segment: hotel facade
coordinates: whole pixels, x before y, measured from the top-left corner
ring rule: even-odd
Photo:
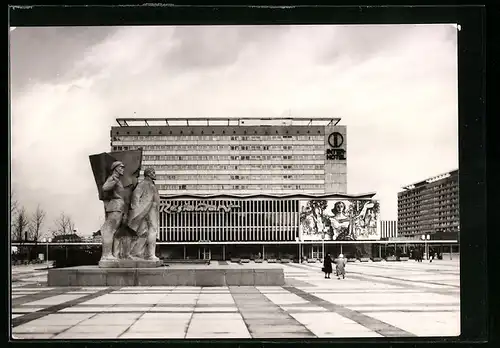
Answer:
[[[184,118],[148,119],[122,119],[117,119],[118,126],[111,128],[111,151],[118,151],[142,149],[142,169],[154,167],[157,178],[156,183],[161,196],[160,209],[159,254],[166,258],[197,258],[223,260],[235,258],[274,259],[321,259],[326,252],[337,254],[341,252],[356,257],[371,257],[379,248],[370,242],[381,239],[378,218],[380,208],[378,202],[373,199],[374,193],[351,195],[347,193],[347,131],[338,118],[240,119],[188,119]]]
[[[398,193],[398,234],[402,237],[418,239],[422,239],[422,235],[426,239],[434,240],[441,239],[459,239],[460,224],[459,213],[459,190],[458,183],[459,171],[455,170],[426,179],[411,185],[405,186],[403,191]]]

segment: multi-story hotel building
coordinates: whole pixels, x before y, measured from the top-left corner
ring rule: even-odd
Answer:
[[[413,236],[416,238],[429,235],[431,239],[458,239],[460,227],[459,218],[459,204],[458,169],[450,172],[427,179],[411,185],[406,186],[403,191],[398,193],[398,235],[405,237]]]
[[[375,194],[347,195],[347,139],[346,126],[339,125],[340,118],[237,119],[157,118],[151,119],[117,119],[118,126],[111,128],[111,151],[142,149],[142,170],[148,167],[156,168],[156,183],[161,195],[159,244],[161,253],[168,257],[227,259],[233,257],[294,258],[300,255],[307,258],[321,258],[325,250],[335,252],[339,240],[353,241],[379,239],[378,219],[379,203],[371,199]]]
[[[158,186],[161,194],[169,195],[184,194],[254,194],[269,193],[276,194],[299,193],[319,194],[332,193],[346,193],[347,187],[346,151],[347,147],[346,127],[338,125],[339,119],[258,119],[170,119],[117,119],[119,126],[111,129],[111,145],[113,151],[143,148],[143,168],[153,166],[156,170]],[[326,150],[331,150],[332,160],[326,160]],[[330,139],[335,148],[330,148],[329,134],[334,134]]]

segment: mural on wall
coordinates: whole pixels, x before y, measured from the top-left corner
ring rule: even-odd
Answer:
[[[378,226],[378,218],[380,209],[379,202],[374,200],[352,200],[309,200],[300,202],[300,232],[303,240],[321,240],[322,236],[327,240],[373,240],[380,239],[380,232]]]

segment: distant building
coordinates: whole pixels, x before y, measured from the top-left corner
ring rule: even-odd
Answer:
[[[92,234],[91,241],[94,242],[101,243],[102,241],[102,236],[100,231],[101,230],[97,231]]]
[[[450,172],[430,178],[408,186],[404,187],[404,190],[398,193],[398,232],[399,236],[421,238],[422,235],[430,235],[430,239],[458,239],[460,227],[459,220],[459,195],[458,178],[459,176],[458,169]]]
[[[52,242],[57,242],[61,243],[66,242],[66,243],[75,242],[82,242],[82,238],[76,234],[63,234],[65,235],[61,235],[55,236],[52,240]]]
[[[387,240],[391,239],[399,237],[398,236],[398,225],[397,220],[381,220],[380,222],[381,238],[383,240]]]

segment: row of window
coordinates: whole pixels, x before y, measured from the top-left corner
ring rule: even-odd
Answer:
[[[279,150],[302,151],[323,150],[325,145],[250,145],[178,145],[117,145],[112,147],[112,151],[118,151],[135,150],[141,148],[145,151],[154,151],[152,150],[177,152],[182,151],[194,152],[207,151],[270,151]]]
[[[457,186],[448,188],[444,189],[434,190],[429,190],[414,192],[406,192],[401,195],[400,194],[400,199],[404,200],[405,201],[413,201],[417,200],[417,201],[423,198],[432,197],[444,196],[448,196],[451,194],[458,193],[459,190]]]
[[[445,218],[433,219],[429,219],[409,220],[400,220],[399,224],[402,226],[408,224],[412,224],[433,223],[442,223],[457,222],[458,224],[459,218],[457,215],[456,215],[449,217]]]
[[[212,224],[206,227],[160,227],[159,234],[159,238],[161,242],[191,242],[208,241],[217,242],[252,241],[256,242],[263,241],[295,241],[298,233],[298,226],[285,226],[281,225],[267,226],[248,225],[236,227],[232,226]],[[268,250],[265,255],[269,255]]]
[[[456,204],[448,204],[450,205],[428,206],[422,206],[415,208],[410,209],[408,208],[402,208],[398,209],[398,213],[403,214],[409,215],[422,214],[429,215],[440,214],[438,215],[452,211],[458,211],[460,205]]]
[[[221,190],[260,190],[264,189],[269,190],[288,190],[320,189],[324,186],[320,184],[283,185],[279,184],[249,184],[245,185],[219,184],[173,184],[158,184],[157,186],[159,190],[212,190],[216,191]]]
[[[157,174],[156,176],[157,180],[200,180],[198,181],[207,180],[280,180],[284,179],[293,180],[293,179],[300,180],[320,180],[325,177],[322,175],[302,174],[298,175],[230,175],[220,174],[216,175],[212,174],[206,175],[202,174],[198,175],[191,175],[187,174],[183,175],[173,175],[171,174],[167,175]]]
[[[398,209],[402,210],[411,211],[415,210],[418,207],[423,208],[438,209],[442,207],[454,206],[458,205],[459,201],[457,197],[456,199],[449,199],[438,201],[428,202],[424,202],[409,204],[399,204]]]
[[[447,219],[451,217],[457,216],[458,218],[459,214],[459,210],[454,210],[456,211],[450,211],[446,213],[440,214],[410,214],[412,215],[404,214],[398,214],[398,218],[402,221],[419,220],[426,220],[443,219]]]
[[[288,135],[279,136],[281,135],[245,136],[228,136],[206,135],[197,136],[195,135],[182,135],[178,136],[174,135],[170,136],[158,135],[131,135],[129,131],[126,135],[122,135],[123,133],[117,131],[117,135],[112,137],[112,140],[117,141],[166,141],[170,140],[189,141],[198,141],[202,140],[207,141],[257,141],[280,140],[305,140],[310,141],[319,140],[323,140],[324,136],[300,135],[296,136]]]
[[[429,213],[424,211],[419,213],[404,213],[398,212],[398,215],[400,219],[424,219],[444,218],[444,217],[457,215],[459,214],[459,210],[455,209],[453,210],[448,210],[441,212],[433,212]]]
[[[165,165],[162,164],[154,166],[157,171],[162,170],[200,170],[198,171],[208,170],[212,171],[217,170],[279,170],[285,169],[292,170],[323,170],[325,166],[316,164],[288,164],[284,165],[280,164],[243,164],[233,165],[211,164],[180,164]]]
[[[247,160],[293,160],[319,160],[325,157],[322,155],[254,155],[230,156],[224,155],[145,155],[142,160],[149,161],[201,161],[206,160],[210,161]]]

